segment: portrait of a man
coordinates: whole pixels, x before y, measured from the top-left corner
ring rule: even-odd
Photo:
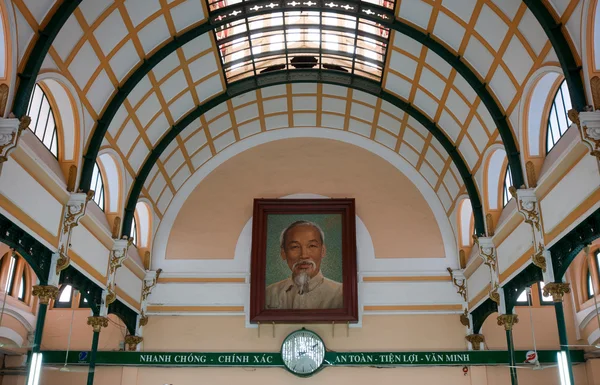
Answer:
[[[327,250],[325,234],[321,227],[316,222],[305,220],[296,220],[282,230],[279,239],[279,255],[289,269],[287,278],[268,285],[265,292],[267,309],[337,309],[343,307],[343,287],[342,283],[326,277],[321,270],[322,263],[327,256]]]
[[[354,198],[302,199],[262,199],[255,199],[252,224],[251,274],[250,279],[250,323],[268,322],[291,323],[302,322],[358,322],[358,302],[356,244],[356,231]]]

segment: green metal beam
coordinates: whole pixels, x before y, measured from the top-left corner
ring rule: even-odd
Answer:
[[[578,66],[573,53],[563,30],[563,24],[556,21],[553,15],[548,9],[543,1],[539,0],[523,0],[524,2],[540,24],[548,37],[557,56],[567,83],[571,99],[572,107],[579,111],[583,111],[586,105],[587,105],[585,91],[582,78],[581,66]]]
[[[123,236],[129,234],[136,204],[145,181],[155,163],[166,148],[186,127],[203,114],[220,104],[236,96],[261,88],[280,84],[299,83],[319,83],[340,85],[363,91],[387,101],[401,109],[421,123],[442,145],[446,150],[455,164],[465,184],[473,209],[477,234],[483,234],[485,230],[481,201],[474,181],[468,167],[456,148],[439,127],[426,116],[409,103],[383,90],[378,83],[364,78],[353,76],[349,74],[330,71],[310,70],[288,70],[259,75],[236,82],[230,85],[226,91],[194,109],[168,130],[166,134],[150,153],[137,175],[130,192],[125,209],[122,232]]]
[[[82,0],[64,0],[43,30],[39,32],[39,36],[29,56],[22,72],[18,74],[20,82],[16,92],[12,111],[16,117],[20,118],[25,114],[42,64],[50,48],[61,29],[73,12],[78,7]]]

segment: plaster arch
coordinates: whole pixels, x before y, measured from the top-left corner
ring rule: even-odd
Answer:
[[[0,111],[0,116],[7,117],[11,111],[10,109],[12,104],[16,88],[17,72],[18,65],[17,61],[18,55],[15,53],[17,49],[17,28],[14,14],[12,11],[12,1],[8,0],[0,1],[0,10],[2,14],[2,18],[4,30],[4,41],[8,43],[6,51],[6,59],[5,78],[9,87],[9,90],[6,107],[5,111]]]
[[[101,151],[97,159],[103,179],[105,194],[105,213],[120,213],[124,203],[124,193],[125,189],[123,176],[124,170],[123,165],[119,163],[119,158],[112,149],[107,148]]]
[[[20,334],[16,332],[8,327],[0,326],[0,338],[6,339],[18,346],[22,346],[24,341],[23,337],[19,335]]]
[[[587,60],[582,60],[583,80],[586,96],[593,104],[593,100],[590,81],[592,74],[600,72],[600,46],[597,51],[594,46],[595,43],[600,44],[600,25],[596,26],[595,19],[600,23],[600,8],[598,5],[598,0],[584,0],[582,7],[581,34],[581,53],[583,58],[587,58]]]
[[[483,198],[484,212],[497,211],[501,211],[502,209],[500,201],[500,177],[503,175],[505,167],[503,167],[507,158],[504,148],[499,144],[489,146],[484,157],[484,165],[480,183],[483,187]]]
[[[166,260],[167,243],[176,218],[188,197],[201,182],[215,169],[229,159],[249,149],[261,144],[289,138],[319,138],[332,139],[360,147],[376,155],[385,160],[397,169],[412,182],[427,202],[439,227],[442,239],[445,258],[431,258],[438,262],[428,264],[436,269],[443,270],[448,266],[456,267],[458,262],[455,236],[449,219],[437,195],[426,181],[408,162],[392,151],[365,138],[342,131],[319,128],[289,128],[289,129],[265,132],[248,138],[234,144],[219,153],[188,178],[171,202],[158,226],[153,246],[153,269],[160,268],[171,271],[182,268],[176,260]],[[211,260],[202,261],[185,260],[188,271],[199,269]],[[427,269],[426,265],[416,265],[406,262],[407,270],[417,271],[421,269]],[[228,271],[245,271],[244,266],[232,265]],[[420,261],[428,258],[419,258]]]
[[[554,87],[559,78],[565,79],[559,66],[548,65],[541,68],[534,72],[528,81],[524,89],[524,98],[519,109],[519,123],[520,130],[518,134],[519,139],[522,144],[521,159],[523,165],[533,158],[545,158],[545,152],[542,148],[542,132],[545,139],[545,133],[547,118],[547,106],[552,100]]]
[[[82,125],[84,121],[82,113],[81,102],[75,89],[69,80],[61,74],[54,72],[45,72],[38,75],[37,82],[43,84],[49,90],[58,110],[59,108],[60,122],[57,127],[61,132],[60,138],[62,138],[60,148],[61,148],[59,161],[69,164],[74,164],[80,171],[82,164],[82,156],[84,147],[84,131]],[[76,178],[79,178],[79,171]]]

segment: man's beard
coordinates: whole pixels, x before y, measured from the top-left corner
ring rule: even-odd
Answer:
[[[306,270],[303,270],[293,276],[294,283],[299,290],[299,294],[301,295],[305,293],[309,292],[309,283],[311,278],[309,274]],[[312,265],[313,269],[316,269],[316,264],[312,261],[300,261],[295,263],[292,267],[292,271],[294,271],[298,264],[303,264],[308,263]]]

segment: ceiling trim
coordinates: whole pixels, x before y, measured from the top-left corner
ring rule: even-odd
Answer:
[[[473,207],[473,213],[475,220],[475,227],[477,234],[485,234],[484,216],[479,193],[469,169],[458,150],[439,127],[426,116],[409,103],[382,89],[378,82],[348,74],[317,70],[300,70],[296,69],[269,73],[241,80],[231,84],[224,92],[195,108],[169,129],[165,135],[152,150],[139,171],[129,192],[124,214],[122,231],[123,235],[129,235],[136,204],[144,184],[153,166],[170,143],[189,125],[195,120],[213,108],[239,95],[255,90],[274,85],[296,83],[314,83],[333,84],[347,87],[368,93],[388,102],[400,108],[419,122],[442,144],[455,164],[462,178]]]
[[[362,18],[380,23],[396,31],[412,38],[432,50],[456,70],[471,86],[482,101],[496,124],[505,148],[513,177],[513,181],[516,186],[521,186],[525,183],[518,150],[513,133],[510,127],[506,116],[487,87],[480,79],[462,59],[428,34],[397,19],[386,21],[381,18],[364,14]],[[147,74],[164,58],[186,43],[203,34],[225,23],[230,23],[246,18],[245,14],[241,13],[235,17],[219,23],[213,23],[205,22],[176,37],[143,62],[131,75],[113,97],[99,119],[91,137],[84,159],[79,187],[84,191],[89,190],[94,163],[108,127],[123,102],[141,79]],[[265,6],[265,10],[255,12],[252,16],[271,13],[270,9]],[[346,11],[341,7],[335,11],[341,14],[355,15],[352,11]],[[298,8],[281,6],[280,12],[289,9],[297,12]]]
[[[25,115],[39,72],[51,46],[62,28],[71,15],[83,0],[64,0],[55,12],[45,28],[39,32],[37,40],[29,55],[23,71],[19,72],[18,76],[20,80],[18,88],[14,98],[13,111],[14,115],[19,118]]]
[[[565,34],[562,22],[557,22],[552,14],[541,0],[523,0],[529,9],[543,28],[557,56],[568,86],[571,99],[572,107],[578,111],[583,111],[587,104],[585,90],[582,78],[582,66],[577,65],[573,52]]]

